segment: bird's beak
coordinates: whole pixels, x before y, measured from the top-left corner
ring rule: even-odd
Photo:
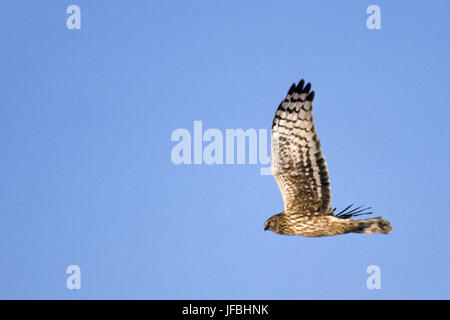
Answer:
[[[268,226],[265,225],[264,227],[264,231],[267,231],[269,229]]]

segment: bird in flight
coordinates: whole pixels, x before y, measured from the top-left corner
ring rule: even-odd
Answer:
[[[311,91],[311,84],[307,83],[302,79],[296,86],[295,82],[289,90],[285,98],[280,104],[276,112],[272,126],[271,149],[271,171],[280,189],[284,204],[284,211],[274,215],[265,222],[264,229],[283,235],[297,235],[311,237],[329,236],[349,233],[388,234],[392,229],[389,222],[381,217],[355,220],[350,218],[365,214],[371,214],[368,209],[360,207],[353,209],[349,206],[336,215],[331,205],[331,193],[327,165],[321,151],[321,144],[315,129],[312,113],[313,102],[315,91]]]

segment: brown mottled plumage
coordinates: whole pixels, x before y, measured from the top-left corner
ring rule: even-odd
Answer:
[[[356,209],[345,214],[335,215],[331,205],[331,194],[328,171],[325,159],[321,152],[321,145],[316,132],[312,114],[314,91],[310,92],[311,84],[305,84],[303,78],[297,85],[293,84],[289,90],[286,97],[279,106],[274,117],[272,128],[271,169],[282,194],[284,205],[284,211],[269,218],[264,225],[264,229],[283,235],[299,235],[312,237],[338,235],[351,232],[358,233],[389,233],[392,229],[389,222],[380,217],[370,219],[354,220],[348,218],[358,215]]]

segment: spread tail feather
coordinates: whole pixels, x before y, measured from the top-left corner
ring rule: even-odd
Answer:
[[[373,234],[388,234],[392,229],[390,222],[386,220],[381,217],[376,217],[376,218],[357,220],[352,220],[358,223],[356,227],[352,232],[358,233]]]

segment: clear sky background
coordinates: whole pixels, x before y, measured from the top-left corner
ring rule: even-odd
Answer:
[[[449,103],[449,1],[117,1],[47,1],[0,1],[0,43],[0,298],[73,299],[333,299],[450,298]],[[342,208],[352,203],[371,205],[376,214],[390,220],[395,230],[387,236],[354,234],[320,238],[289,237],[263,231],[263,221],[284,208],[275,179],[259,174],[261,165],[174,165],[171,160],[173,130],[184,127],[193,133],[193,120],[202,120],[204,129],[269,129],[276,108],[291,84],[302,78],[311,82],[316,93],[314,116],[330,172],[333,205]],[[81,267],[81,290],[66,289],[66,267],[75,264]],[[73,3],[81,7],[81,30],[66,29],[67,7]],[[366,8],[373,3],[381,7],[381,30],[368,30]],[[368,265],[381,267],[381,290],[369,290],[366,286]]]

